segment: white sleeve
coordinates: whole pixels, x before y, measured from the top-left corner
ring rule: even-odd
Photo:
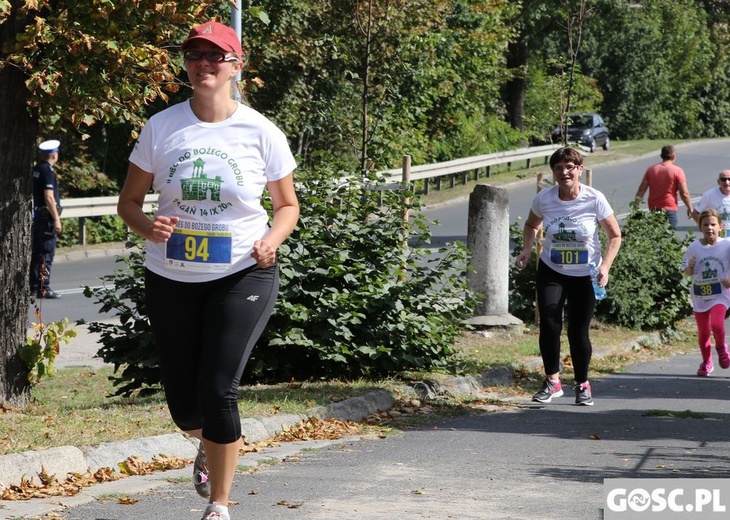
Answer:
[[[263,134],[263,157],[265,164],[265,173],[267,181],[275,181],[280,180],[293,172],[297,165],[285,135],[280,129],[272,124]]]
[[[153,171],[152,153],[154,146],[153,147],[154,135],[153,126],[149,120],[148,122],[142,129],[131,153],[129,159],[129,161],[137,166],[144,171],[151,173],[155,173]]]

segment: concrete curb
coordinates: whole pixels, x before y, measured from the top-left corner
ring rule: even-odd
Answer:
[[[32,479],[38,482],[37,474],[44,469],[47,474],[57,475],[71,473],[85,473],[88,467],[82,450],[72,446],[64,446],[41,451],[32,451],[7,455],[0,457],[0,485],[6,487],[11,484],[19,484],[22,479]]]
[[[131,250],[123,247],[115,246],[114,247],[104,248],[93,248],[74,250],[59,250],[55,256],[54,261],[59,263],[82,260],[90,258],[95,258],[121,256],[128,256]]]

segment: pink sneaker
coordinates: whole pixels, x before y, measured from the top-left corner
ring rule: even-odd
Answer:
[[[540,390],[532,396],[532,402],[549,403],[554,398],[563,396],[562,385],[560,381],[561,380],[553,381],[548,378],[546,378]]]
[[[726,345],[721,346],[717,346],[716,348],[719,360],[719,364],[721,368],[726,369],[730,367],[730,354]]]
[[[204,449],[202,441],[199,441],[199,446],[193,469],[193,482],[195,490],[202,498],[210,498],[210,485],[208,477],[207,458]]]
[[[576,405],[587,406],[592,406],[594,403],[592,396],[591,387],[588,381],[580,384],[576,384],[574,388],[576,395],[576,399],[575,401]]]
[[[701,363],[697,372],[697,376],[706,377],[712,372],[714,368],[712,360],[708,358],[708,360]]]

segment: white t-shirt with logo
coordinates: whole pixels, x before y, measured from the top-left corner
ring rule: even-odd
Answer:
[[[533,201],[531,211],[543,221],[544,241],[540,259],[555,271],[574,277],[586,276],[590,274],[589,264],[594,263],[597,267],[601,262],[601,247],[598,231],[598,222],[611,216],[614,212],[603,194],[590,186],[580,185],[580,191],[576,199],[569,201],[562,201],[558,195],[558,186],[556,185],[539,192]]]
[[[246,105],[239,104],[234,114],[225,121],[214,123],[201,122],[194,114],[187,101],[171,107],[151,117],[142,130],[129,160],[143,170],[153,175],[152,188],[160,193],[157,214],[181,219],[168,243],[147,242],[146,265],[152,272],[177,281],[202,282],[217,279],[252,266],[257,262],[251,257],[253,243],[267,235],[269,217],[260,202],[267,182],[280,180],[291,174],[297,166],[284,134],[264,116]]]
[[[708,209],[716,209],[721,215],[723,229],[730,230],[730,195],[724,195],[718,186],[703,193],[699,202],[695,205],[694,209],[699,213]]]
[[[708,312],[712,307],[718,304],[724,305],[726,309],[730,307],[730,290],[722,286],[721,280],[730,277],[730,240],[726,239],[718,240],[714,245],[703,245],[698,238],[686,249],[681,267],[683,271],[688,267],[691,258],[696,258],[690,291],[694,312]]]

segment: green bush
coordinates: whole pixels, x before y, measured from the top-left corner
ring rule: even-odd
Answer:
[[[63,156],[59,166],[59,188],[61,192],[62,205],[68,199],[110,196],[117,195],[120,191],[115,182],[105,174],[97,170],[97,166],[88,155],[85,145],[69,157]],[[127,228],[119,217],[115,215],[96,216],[85,218],[86,238],[86,244],[92,244],[121,241],[127,240]],[[59,247],[71,246],[77,244],[79,239],[78,232],[79,219],[74,217],[62,219],[63,232],[58,238]]]
[[[111,196],[117,194],[119,190],[115,182],[102,172],[98,171],[97,166],[83,148],[69,157],[62,151],[62,157],[57,168],[59,172],[59,187],[62,199],[74,198]]]
[[[466,285],[467,251],[461,244],[452,244],[435,251],[429,249],[430,233],[426,219],[418,212],[420,202],[409,187],[407,191],[388,190],[372,179],[349,179],[347,186],[342,186],[343,173],[325,169],[299,174],[302,181],[299,193],[302,210],[300,223],[280,255],[282,286],[280,299],[262,343],[267,347],[254,350],[251,365],[257,378],[267,379],[323,377],[372,377],[408,370],[445,366],[451,354],[453,342],[474,310],[474,300]],[[406,209],[413,210],[409,224],[404,226],[403,215]]]
[[[28,381],[32,386],[44,379],[55,375],[54,362],[60,351],[61,342],[69,343],[77,335],[77,331],[69,326],[68,317],[49,323],[45,323],[41,320],[32,324],[33,335],[27,337],[26,342],[20,349],[20,357],[26,364],[28,368]],[[39,316],[41,311],[36,309]]]
[[[622,246],[611,269],[606,299],[597,306],[596,314],[602,321],[640,330],[659,330],[674,329],[676,322],[692,314],[692,305],[689,297],[690,279],[682,273],[681,266],[684,251],[694,238],[691,234],[682,239],[678,237],[661,212],[647,212],[634,209],[624,224]]]
[[[86,240],[86,244],[97,244],[113,242],[122,242],[126,240],[129,233],[127,227],[124,223],[121,218],[116,215],[106,215],[95,217],[85,217]],[[66,247],[74,245],[79,242],[78,228],[79,224],[79,219],[75,217],[62,219],[63,232],[58,238],[58,247]]]
[[[522,270],[518,269],[512,260],[509,266],[509,292],[508,305],[510,314],[527,323],[535,323],[536,293],[536,275],[537,261],[536,248],[532,249],[530,260],[526,268]],[[523,246],[523,225],[519,217],[510,227],[510,243],[514,245],[511,256],[513,260],[519,255]]]
[[[475,112],[460,118],[455,125],[458,138],[438,141],[434,143],[433,152],[436,161],[445,161],[457,158],[474,156],[524,147],[528,136],[515,129],[500,118],[479,112]]]
[[[420,202],[410,190],[390,190],[368,180],[353,179],[341,183],[342,173],[323,169],[316,172],[300,172],[298,192],[302,209],[300,223],[279,252],[278,259],[282,279],[280,296],[271,321],[252,356],[245,378],[270,381],[323,377],[334,378],[374,377],[401,371],[446,366],[456,337],[467,326],[464,320],[472,315],[476,303],[466,284],[467,250],[458,243],[434,251],[429,247],[430,233],[426,219],[418,212]],[[144,301],[144,252],[134,252],[127,258],[119,259],[126,267],[104,278],[105,287],[84,292],[102,305],[101,312],[115,312],[121,324],[90,323],[91,332],[101,332],[99,357],[115,366],[114,384],[120,387],[115,396],[155,390],[160,382],[158,363]],[[405,209],[414,211],[407,226],[402,222]]]

